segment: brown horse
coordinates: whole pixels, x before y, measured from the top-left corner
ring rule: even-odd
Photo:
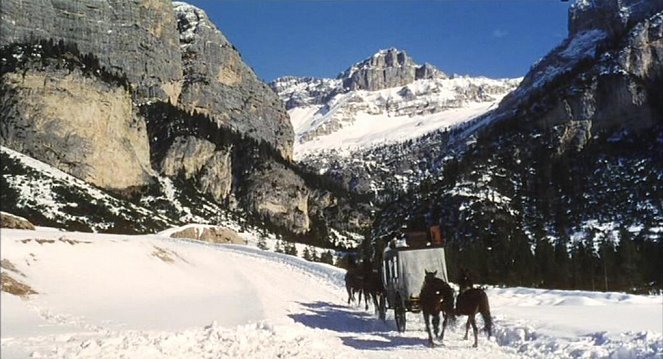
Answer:
[[[454,302],[453,289],[443,280],[436,277],[437,271],[431,272],[425,271],[424,283],[420,292],[420,302],[430,345],[434,347],[433,337],[431,333],[429,320],[431,316],[435,336],[439,337],[443,340],[445,328],[449,319],[454,321]],[[441,311],[444,313],[444,321],[441,335],[438,336],[440,319],[439,315]]]
[[[490,338],[492,334],[492,322],[488,298],[484,290],[477,288],[473,288],[472,279],[469,271],[462,269],[459,279],[459,284],[461,292],[458,296],[455,312],[456,315],[467,315],[468,319],[466,326],[466,332],[464,338],[466,341],[468,339],[469,327],[472,326],[475,340],[473,346],[478,347],[478,330],[476,324],[475,317],[477,313],[481,314],[485,325],[484,329]]]
[[[465,325],[465,335],[464,339],[467,340],[467,336],[470,330],[470,324],[474,333],[474,346],[477,347],[477,326],[474,317],[480,312],[486,327],[484,327],[489,337],[492,335],[492,327],[493,323],[490,314],[490,307],[488,304],[488,297],[482,289],[474,288],[474,282],[472,279],[472,273],[466,268],[461,267],[459,272],[458,281],[458,285],[460,289],[456,306],[456,315],[468,315],[467,322]]]
[[[370,269],[363,273],[362,291],[364,295],[365,303],[365,309],[368,310],[369,299],[372,299],[373,304],[376,311],[378,307],[378,301],[383,294],[384,289],[380,275],[378,272]]]
[[[347,270],[345,277],[345,284],[348,295],[348,304],[355,301],[355,294],[359,292],[359,304],[361,301],[361,292],[363,284],[363,277],[357,268],[353,270]]]
[[[471,288],[462,292],[458,295],[455,314],[458,315],[468,315],[468,320],[466,324],[466,331],[464,339],[468,339],[468,334],[470,325],[472,326],[475,340],[473,346],[473,347],[477,347],[478,343],[478,330],[476,324],[475,317],[477,313],[481,314],[485,325],[484,329],[487,333],[489,337],[492,335],[492,322],[487,295],[483,289],[475,288]]]

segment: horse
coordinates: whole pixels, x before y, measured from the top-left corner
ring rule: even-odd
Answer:
[[[355,301],[355,293],[359,293],[359,304],[361,301],[361,294],[363,282],[363,276],[358,272],[360,271],[356,270],[348,270],[345,275],[345,284],[348,295],[348,299],[347,303],[349,304]]]
[[[471,272],[467,269],[461,266],[459,270],[458,283],[461,292],[466,289],[471,288],[473,288],[473,281]]]
[[[431,316],[435,336],[439,337],[443,340],[445,330],[448,320],[455,320],[454,305],[454,293],[452,288],[444,281],[436,277],[437,271],[431,272],[425,271],[424,283],[420,292],[419,298],[430,345],[434,347],[433,337],[431,333],[429,320]],[[444,317],[442,333],[438,336],[440,319],[439,315],[442,310]]]
[[[455,314],[458,315],[468,315],[468,320],[466,324],[466,332],[464,338],[467,341],[470,324],[472,327],[475,341],[474,342],[473,347],[478,347],[478,330],[476,324],[475,317],[477,313],[481,314],[485,324],[484,330],[486,331],[489,337],[492,335],[492,322],[488,299],[484,290],[479,288],[471,288],[462,292],[458,295]]]
[[[492,322],[489,304],[487,295],[483,289],[473,287],[472,280],[469,271],[465,270],[461,270],[461,274],[459,280],[459,286],[461,291],[457,297],[455,315],[468,315],[464,340],[468,340],[469,327],[472,326],[475,340],[473,346],[478,347],[478,330],[476,324],[475,317],[477,313],[481,314],[485,325],[484,329],[490,338],[492,334]]]
[[[364,295],[365,305],[365,309],[368,310],[369,297],[373,303],[375,312],[382,314],[379,310],[380,306],[379,302],[383,302],[384,289],[382,281],[380,275],[376,270],[369,269],[363,273],[362,290]],[[360,300],[361,302],[361,295]]]

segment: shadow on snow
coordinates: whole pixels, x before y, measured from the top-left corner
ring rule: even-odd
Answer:
[[[291,314],[287,315],[295,321],[311,328],[329,330],[341,333],[340,338],[345,345],[360,350],[377,350],[405,346],[417,346],[426,345],[426,340],[420,338],[402,337],[395,333],[395,326],[391,321],[385,322],[366,312],[361,312],[349,307],[328,302],[317,301],[309,303],[297,303],[308,309],[306,313]]]

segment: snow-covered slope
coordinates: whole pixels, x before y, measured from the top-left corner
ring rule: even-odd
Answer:
[[[240,216],[212,201],[183,181],[162,176],[154,175],[155,183],[143,191],[138,198],[110,192],[96,187],[40,161],[0,145],[0,156],[3,172],[0,179],[3,210],[31,219],[36,224],[61,227],[72,230],[113,233],[154,233],[170,226],[188,223],[207,223],[225,226],[234,230],[255,233],[261,232],[263,238],[276,238],[276,233],[264,228],[264,224],[252,220],[246,215]],[[355,247],[363,237],[353,232],[342,232],[331,228],[327,238],[333,246],[349,248]],[[289,242],[293,240],[291,236],[282,236],[283,240]]]
[[[471,341],[463,341],[464,327],[460,325],[445,335],[445,346],[432,349],[427,346],[421,316],[408,313],[408,332],[397,334],[390,314],[384,323],[363,310],[346,305],[342,270],[328,265],[310,263],[297,258],[238,245],[212,245],[199,242],[166,238],[165,234],[134,236],[64,232],[41,227],[37,231],[1,229],[2,275],[28,285],[38,293],[21,298],[3,291],[1,295],[2,358],[273,358],[278,357],[301,358],[447,358],[585,357],[654,358],[663,354],[661,296],[641,296],[613,293],[549,291],[520,288],[489,289],[488,293],[496,327],[493,338],[480,337],[478,349],[470,348]]]
[[[275,80],[271,85],[286,104],[295,132],[294,158],[300,160],[331,151],[347,156],[354,150],[381,145],[397,143],[416,138],[433,131],[450,127],[467,121],[490,110],[508,93],[518,85],[521,79],[490,79],[482,77],[453,76],[449,77],[431,65],[416,65],[402,50],[382,50],[363,62],[353,65],[336,79],[323,79],[286,77]],[[402,59],[399,63],[390,57]]]

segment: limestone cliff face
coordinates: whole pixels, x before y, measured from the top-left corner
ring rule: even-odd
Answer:
[[[0,122],[0,143],[52,165],[79,178],[103,188],[120,189],[148,184],[150,173],[149,148],[145,124],[134,111],[130,94],[121,87],[115,87],[93,78],[84,77],[78,72],[51,72],[28,71],[23,74],[9,73],[3,75],[0,82],[0,112],[3,116]]]
[[[296,165],[287,160],[292,159],[293,130],[284,107],[277,95],[244,63],[239,53],[201,10],[189,5],[162,0],[37,0],[33,1],[3,0],[0,4],[0,144],[40,160],[98,187],[133,196],[132,200],[159,202],[155,193],[162,189],[170,195],[172,188],[158,187],[171,182],[185,190],[181,197],[210,199],[222,208],[257,214],[267,221],[296,233],[307,233],[311,228],[310,188],[296,172]],[[237,155],[255,150],[270,158],[262,160],[274,166],[274,170],[252,172],[255,158]],[[153,106],[164,107],[163,111],[149,112]]]
[[[371,209],[368,204],[354,203],[347,198],[343,198],[324,189],[313,187],[305,182],[295,172],[279,163],[269,162],[252,174],[248,181],[245,198],[259,215],[270,218],[277,224],[293,232],[303,234],[309,231],[319,230],[323,226],[340,231],[357,233],[359,229],[368,227],[371,223]]]
[[[310,229],[309,204],[310,191],[302,179],[293,172],[282,165],[277,163],[270,163],[251,176],[247,189],[246,199],[258,214],[273,219],[275,223],[296,233],[305,233]]]
[[[177,21],[181,46],[185,80],[178,102],[182,107],[210,115],[220,122],[260,140],[270,143],[281,152],[284,158],[292,158],[293,129],[288,116],[277,95],[265,84],[257,79],[256,75],[242,60],[239,53],[234,47],[209,19],[203,10],[183,3],[175,3],[174,9]]]
[[[573,35],[585,31],[597,29],[607,32],[611,36],[620,36],[630,27],[637,23],[645,20],[653,14],[663,9],[663,0],[579,0],[574,3],[569,12],[569,33]]]
[[[7,0],[0,3],[0,46],[43,39],[73,43],[82,54],[91,53],[110,71],[126,75],[133,89],[133,99],[138,104],[156,100],[169,101],[186,109],[208,114],[224,124],[257,139],[266,141],[279,150],[286,159],[292,157],[293,132],[288,116],[278,98],[253,72],[242,60],[238,52],[201,10],[183,3],[172,3],[168,0],[135,0],[71,1],[41,0],[33,1]]]
[[[182,81],[182,70],[177,29],[170,0],[120,0],[78,1],[38,0],[31,1],[11,0],[3,0],[0,4],[0,46],[16,42],[25,42],[30,40],[45,39],[61,40],[75,43],[82,53],[91,53],[100,59],[101,64],[109,69],[126,74],[135,88],[136,99],[143,100],[152,98],[175,101]]]
[[[578,1],[570,10],[569,37],[533,67],[516,90],[501,103],[502,114],[516,113],[537,127],[545,130],[554,129],[559,135],[559,154],[572,149],[580,150],[597,132],[623,129],[629,131],[642,131],[661,121],[660,105],[663,68],[663,3],[659,1],[644,2],[615,0],[603,1]]]
[[[352,66],[339,76],[343,83],[343,87],[347,90],[365,90],[374,91],[394,87],[403,86],[413,82],[418,79],[447,78],[444,73],[430,64],[418,65],[405,52],[391,47],[390,49],[382,50],[371,57],[363,61]]]
[[[232,162],[230,149],[219,149],[211,142],[191,136],[181,136],[174,139],[159,167],[160,172],[170,177],[182,175],[187,179],[194,179],[197,186],[202,192],[210,195],[219,202],[224,201],[230,193],[232,184]]]

